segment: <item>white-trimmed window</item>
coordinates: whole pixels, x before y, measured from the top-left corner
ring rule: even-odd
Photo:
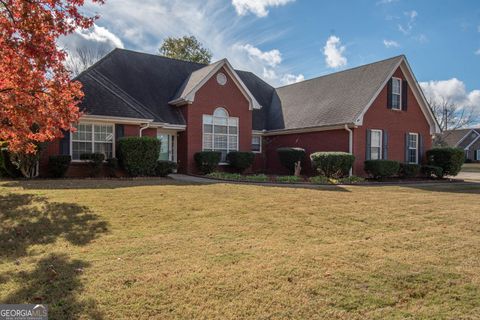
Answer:
[[[262,136],[260,135],[252,135],[252,144],[251,148],[252,152],[257,153],[261,153],[262,151]]]
[[[401,102],[402,90],[402,79],[393,77],[395,78],[392,78],[392,98],[391,96],[392,104],[392,109],[399,110],[401,110],[401,106],[402,106]]]
[[[80,160],[80,155],[88,153],[104,153],[105,159],[112,158],[114,151],[114,124],[102,124],[80,123],[75,126],[77,130],[71,134],[71,152],[72,160]]]
[[[408,138],[408,162],[412,164],[418,164],[418,149],[419,143],[418,134],[416,133],[409,133]]]
[[[475,160],[478,161],[480,161],[480,149],[479,149],[477,150],[476,151],[476,156]]]
[[[231,151],[238,151],[238,128],[239,120],[235,117],[229,117],[227,110],[220,108],[215,109],[213,115],[203,115],[203,151],[220,151],[222,155],[221,158],[221,163],[226,163],[226,155]]]
[[[378,160],[382,159],[382,143],[383,135],[382,130],[371,130],[370,141],[370,159],[373,160]]]

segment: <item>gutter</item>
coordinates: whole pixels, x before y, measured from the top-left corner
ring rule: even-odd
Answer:
[[[345,124],[345,129],[349,134],[349,153],[352,154],[353,154],[353,131],[349,128],[347,124]],[[352,176],[353,174],[353,168],[350,168],[349,172],[349,176]]]
[[[146,123],[146,125],[141,126],[140,130],[139,131],[139,137],[142,137],[143,131],[144,130],[150,127],[150,123]]]

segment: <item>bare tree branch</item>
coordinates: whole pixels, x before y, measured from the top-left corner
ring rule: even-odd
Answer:
[[[94,47],[85,47],[76,48],[73,52],[67,50],[69,53],[69,55],[65,65],[68,70],[73,77],[77,76],[95,63],[106,55],[109,51],[107,48],[98,46]]]

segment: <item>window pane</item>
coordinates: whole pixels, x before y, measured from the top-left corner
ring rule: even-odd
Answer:
[[[203,115],[203,123],[206,124],[213,124],[213,117],[209,115]]]
[[[417,137],[419,136],[412,134],[410,134],[409,137],[409,147],[411,148],[415,148],[413,149],[417,148]]]
[[[371,159],[373,160],[377,160],[381,159],[380,154],[380,148],[376,147],[372,147],[371,150]]]
[[[72,141],[91,141],[92,139],[92,125],[90,124],[79,124],[76,126],[77,130],[77,131],[72,134]]]
[[[210,134],[204,134],[204,144],[203,146],[204,150],[209,150],[213,149],[213,144],[212,137],[214,137]]]
[[[229,134],[237,134],[237,127],[235,127],[229,126]]]
[[[229,118],[228,122],[229,126],[236,126],[234,127],[238,126],[238,119],[236,118]]]
[[[217,125],[227,126],[228,122],[228,119],[226,118],[219,118],[215,117],[214,120],[214,124]]]
[[[217,134],[227,134],[227,126],[225,126],[215,125],[214,130],[216,135]]]
[[[80,155],[83,154],[88,153],[92,153],[92,143],[90,142],[72,142],[72,159],[75,160],[80,160]]]
[[[113,143],[95,143],[94,146],[95,150],[94,151],[95,153],[99,153],[104,154],[105,158],[105,159],[112,158]]]
[[[379,131],[372,131],[371,134],[371,147],[380,147],[381,145],[381,132]]]
[[[228,114],[225,109],[221,108],[217,108],[214,112],[214,116],[217,117],[227,118],[228,116]]]
[[[396,79],[394,78],[392,82],[392,91],[395,95],[396,94],[400,95],[401,91],[401,81],[400,79]]]
[[[213,133],[213,125],[207,124],[205,124],[204,127],[204,133]]]
[[[409,152],[409,162],[412,163],[417,163],[417,150],[415,149],[410,149]]]
[[[400,109],[400,95],[394,94],[392,96],[392,108],[396,109]]]
[[[234,151],[238,150],[237,140],[237,136],[235,135],[233,136],[229,136],[229,149],[230,151]]]
[[[214,138],[214,149],[216,150],[225,149],[226,151],[227,147],[227,136],[225,135],[215,135]]]

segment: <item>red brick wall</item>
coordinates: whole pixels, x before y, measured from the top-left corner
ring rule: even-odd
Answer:
[[[302,174],[312,175],[314,173],[311,167],[309,157],[311,153],[322,151],[339,151],[348,152],[348,132],[344,130],[333,130],[329,131],[322,131],[305,133],[301,133],[264,137],[263,146],[262,146],[267,158],[266,173],[273,173],[288,174],[288,171],[279,162],[276,150],[281,147],[300,147],[306,149],[306,158],[302,166]]]
[[[202,128],[203,114],[213,115],[214,110],[218,107],[222,107],[226,109],[231,117],[239,117],[239,151],[251,151],[252,121],[252,111],[250,110],[248,101],[225,70],[222,67],[222,71],[227,77],[227,81],[226,85],[222,86],[217,83],[215,75],[210,78],[195,95],[195,100],[193,104],[181,107],[187,124],[187,131],[179,133],[178,148],[179,172],[196,172],[196,167],[194,161],[194,154],[202,150]]]
[[[356,157],[356,162],[354,168],[354,174],[359,175],[364,175],[363,167],[366,154],[366,129],[377,129],[386,130],[388,134],[388,159],[403,162],[405,161],[405,133],[409,132],[416,133],[420,133],[423,137],[425,151],[432,147],[432,139],[430,133],[430,127],[411,89],[411,84],[409,83],[408,95],[407,99],[408,103],[407,111],[393,110],[387,108],[387,87],[385,86],[364,117],[362,126],[354,130],[354,153]],[[402,79],[406,79],[400,68],[395,72],[394,76]]]

